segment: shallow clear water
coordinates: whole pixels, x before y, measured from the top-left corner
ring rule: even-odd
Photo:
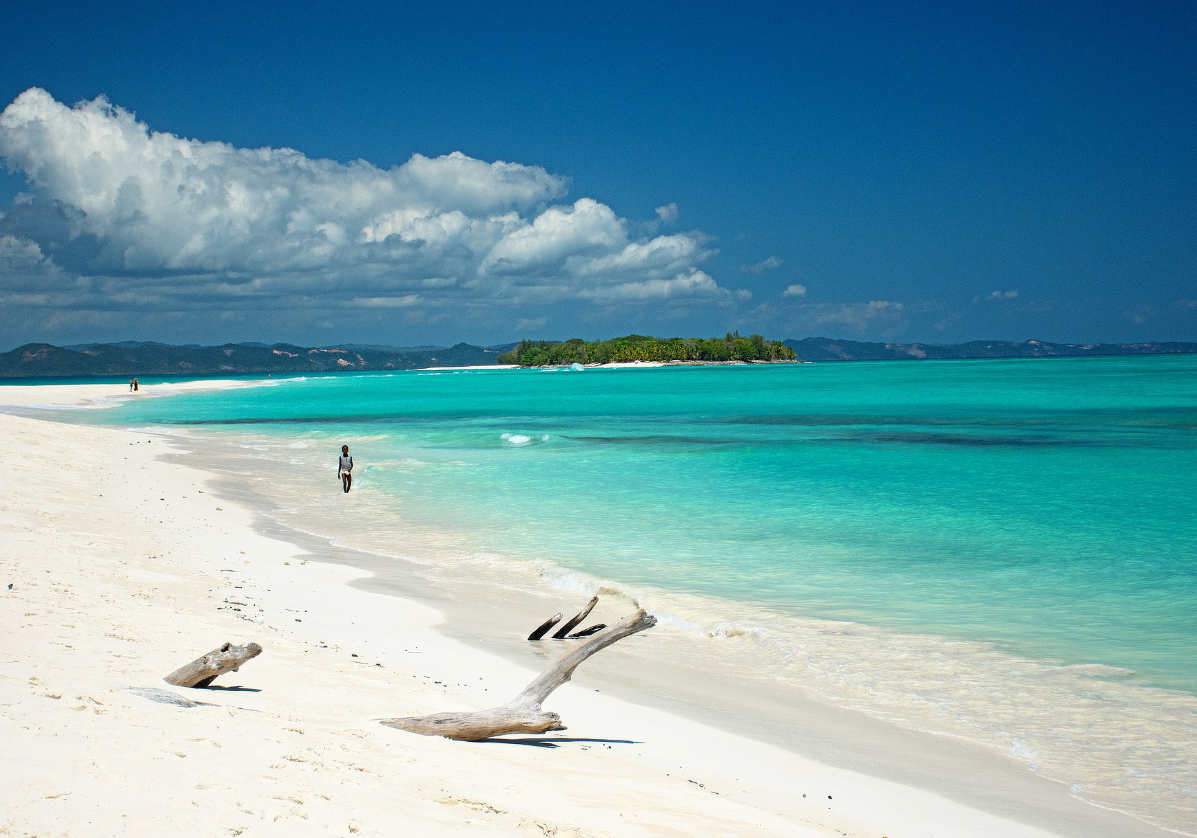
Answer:
[[[994,745],[1071,786],[1074,794],[1184,830],[1197,822],[1197,541],[1197,356],[628,369],[427,371],[272,381],[268,385],[131,401],[109,411],[78,411],[79,420],[156,427],[226,438],[276,483],[280,519],[379,552],[433,561],[458,572],[497,573],[586,589],[630,590],[671,625],[745,646],[760,667],[808,692],[919,729],[943,732]],[[329,514],[339,448],[344,442],[355,456],[355,488],[336,521]]]
[[[452,531],[457,549],[553,562],[624,582],[757,602],[801,614],[995,642],[1021,655],[1131,669],[1147,683],[1197,691],[1197,495],[1197,359],[1169,357],[563,371],[463,371],[341,376],[131,403],[104,415],[110,421],[227,428],[328,447],[311,452],[312,467],[334,471],[337,445],[351,444],[360,486],[400,500],[404,519],[419,519],[431,530]]]

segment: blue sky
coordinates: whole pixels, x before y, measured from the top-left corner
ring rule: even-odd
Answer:
[[[866,340],[952,342],[978,338],[1089,341],[1197,340],[1197,5],[1190,3],[835,3],[677,4],[361,5],[345,11],[296,3],[164,8],[159,4],[7,9],[0,75],[0,155],[11,170],[0,183],[0,350],[32,340],[65,343],[99,340],[494,343],[526,337],[607,337],[627,333],[706,335],[736,329],[781,338],[820,335]]]

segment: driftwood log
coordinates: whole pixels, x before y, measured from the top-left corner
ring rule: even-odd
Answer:
[[[263,651],[261,645],[252,642],[239,647],[227,642],[220,647],[195,660],[166,676],[163,680],[173,685],[185,687],[208,687],[216,677],[230,671],[236,671],[249,660],[259,655]]]
[[[557,613],[534,630],[527,638],[530,641],[538,641],[542,639],[546,632],[550,630],[557,622],[561,620],[563,616],[561,613]]]
[[[575,628],[584,620],[598,603],[599,599],[596,595],[590,601],[585,608],[567,622],[553,635],[553,639],[565,639],[570,633]]]
[[[575,669],[590,656],[623,638],[651,627],[656,624],[656,618],[640,610],[620,620],[610,628],[578,645],[530,683],[516,698],[502,706],[477,712],[441,713],[424,716],[381,720],[383,725],[423,735],[437,735],[456,740],[475,741],[512,733],[536,734],[566,729],[557,713],[543,711],[540,706],[552,692],[570,679]]]

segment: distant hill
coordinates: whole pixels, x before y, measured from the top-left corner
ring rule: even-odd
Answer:
[[[449,348],[399,348],[387,347],[351,349],[336,346],[312,348],[281,344],[269,346],[256,343],[226,344],[222,346],[173,346],[156,343],[124,342],[119,344],[82,345],[78,348],[59,347],[47,344],[28,344],[6,353],[0,353],[0,378],[179,375],[206,375],[272,373],[289,374],[338,371],[400,370],[430,367],[492,365],[497,363],[498,352],[462,343]]]
[[[519,345],[518,341],[509,343],[484,347],[486,349],[495,351],[500,354],[503,354],[511,351]]]
[[[435,345],[399,346],[372,344],[337,344],[327,348],[343,349],[354,352],[379,352],[396,354],[442,350],[446,349],[446,347]]]
[[[147,346],[152,346],[167,347],[172,345],[164,344],[160,342],[150,341],[124,341],[110,344],[112,346],[123,348],[135,348]],[[104,345],[97,343],[67,345],[61,348],[77,351],[84,351],[95,346]],[[184,344],[183,348],[200,348],[200,344]],[[256,343],[245,343],[246,346],[266,346],[266,344]]]
[[[907,344],[862,342],[815,337],[801,340],[785,340],[783,344],[793,350],[800,361],[838,361],[1005,358],[1124,355],[1182,354],[1197,353],[1197,343],[1163,342],[1112,344],[1066,344],[1029,340],[1025,342],[991,341],[973,341],[961,344],[947,345],[913,343]]]

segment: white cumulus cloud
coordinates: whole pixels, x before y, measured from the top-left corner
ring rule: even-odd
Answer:
[[[438,157],[415,156],[387,170],[361,160],[346,163],[312,158],[290,148],[241,149],[223,142],[203,142],[153,130],[129,112],[100,98],[68,107],[37,87],[21,95],[0,114],[0,158],[29,182],[29,192],[0,215],[0,266],[6,268],[0,294],[68,294],[75,307],[103,310],[126,305],[160,311],[188,311],[222,306],[250,310],[267,303],[294,308],[415,309],[427,312],[438,306],[514,305],[526,300],[643,301],[690,296],[704,298],[722,290],[698,265],[714,254],[700,232],[637,238],[611,207],[586,197],[567,202],[568,180],[535,165],[477,160],[458,152]],[[661,222],[677,220],[675,203],[656,209]]]
[[[547,319],[542,316],[537,318],[525,318],[520,320],[516,325],[517,332],[524,332],[530,330],[540,329],[546,325]]]
[[[0,235],[0,263],[10,271],[31,268],[41,265],[44,261],[44,257],[39,246],[34,242],[9,235]]]
[[[659,300],[682,296],[694,296],[698,295],[711,296],[720,295],[722,290],[709,275],[699,269],[686,273],[681,273],[670,279],[655,278],[642,281],[630,281],[616,285],[599,287],[583,293],[582,296],[598,301],[605,302]]]
[[[807,293],[807,288],[801,284],[790,284],[785,290],[782,295],[783,297],[788,298],[796,297],[799,298],[804,297]]]
[[[675,222],[678,218],[679,214],[679,210],[676,203],[671,203],[656,208],[655,211],[661,223],[669,224]]]
[[[757,263],[749,265],[742,265],[739,269],[741,272],[755,274],[762,274],[775,269],[783,263],[783,260],[775,256],[771,256]]]
[[[842,325],[860,334],[871,331],[891,330],[905,326],[905,306],[902,302],[879,300],[874,300],[866,303],[856,303],[816,306],[811,307],[814,323]]]

